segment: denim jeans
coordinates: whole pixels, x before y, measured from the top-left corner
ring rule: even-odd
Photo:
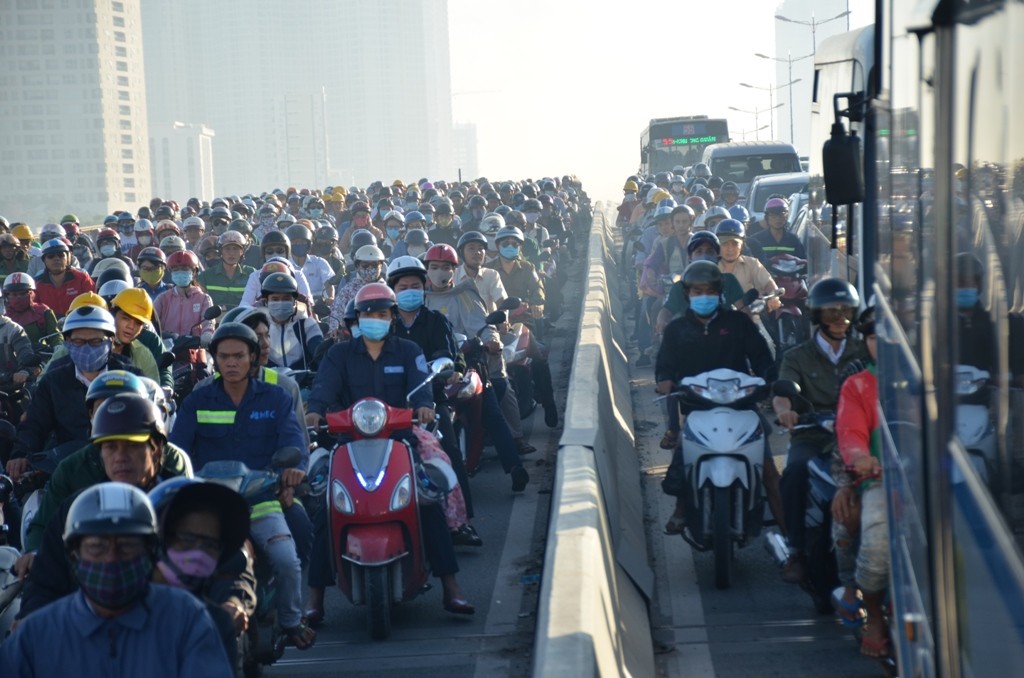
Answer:
[[[274,512],[253,520],[251,524],[250,533],[258,549],[270,562],[275,578],[276,600],[279,622],[283,628],[290,629],[300,625],[302,614],[302,577],[301,564],[296,550],[296,546],[283,512]]]

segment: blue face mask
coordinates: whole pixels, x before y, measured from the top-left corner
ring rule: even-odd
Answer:
[[[413,311],[418,309],[423,305],[424,299],[424,294],[423,290],[414,288],[400,291],[396,294],[397,304],[398,308],[403,311]]]
[[[323,214],[323,210],[318,208],[314,208],[309,211],[310,215],[315,219],[319,219]]]
[[[75,346],[70,343],[66,344],[70,358],[76,367],[83,372],[96,372],[102,369],[107,363],[110,354],[111,344],[109,340],[103,343],[99,346],[94,347],[87,344],[80,347]]]
[[[173,271],[171,275],[172,281],[177,287],[186,287],[190,285],[193,279],[193,273],[189,271]]]
[[[362,336],[362,330],[358,324],[354,324],[350,329],[351,338],[356,339]]]
[[[309,252],[311,247],[309,243],[295,243],[291,245],[293,255],[302,257],[306,256]]]
[[[706,317],[712,314],[719,305],[719,297],[715,295],[701,295],[699,296],[693,296],[689,298],[689,304],[694,313],[702,317]]]
[[[972,307],[978,302],[979,296],[979,291],[975,288],[957,288],[957,307],[961,309],[967,309]]]
[[[386,229],[387,236],[393,240],[397,240],[400,235],[401,231],[397,228],[390,228],[390,227]]]
[[[424,219],[427,224],[432,224],[434,220],[432,214],[428,213],[424,215]]]
[[[520,250],[518,246],[507,245],[501,247],[499,251],[501,256],[506,259],[511,260],[518,258]]]
[[[386,337],[390,329],[391,321],[377,318],[362,318],[358,321],[364,337],[372,341],[380,341]]]

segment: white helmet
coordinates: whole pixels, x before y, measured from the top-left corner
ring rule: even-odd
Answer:
[[[390,283],[393,278],[397,278],[409,275],[417,275],[425,280],[426,278],[426,268],[423,262],[417,257],[409,255],[404,255],[395,258],[388,266],[386,272],[386,277]]]
[[[374,245],[364,245],[357,250],[354,257],[354,261],[361,262],[383,262],[386,258],[382,250],[378,247]]]

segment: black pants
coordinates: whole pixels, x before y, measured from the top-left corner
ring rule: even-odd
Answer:
[[[809,480],[808,462],[823,451],[829,442],[828,438],[810,437],[800,437],[791,440],[788,453],[787,463],[780,480],[780,491],[789,545],[795,551],[802,551],[805,547],[805,518]]]
[[[440,505],[436,504],[420,505],[420,521],[427,558],[434,576],[438,578],[449,575],[453,575],[459,571],[450,532]]]

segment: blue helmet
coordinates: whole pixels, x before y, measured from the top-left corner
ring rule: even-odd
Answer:
[[[743,224],[739,221],[735,219],[730,218],[723,220],[716,225],[715,230],[715,234],[720,240],[725,237],[733,237],[741,239],[745,239],[745,229]]]
[[[657,205],[659,209],[666,207],[670,209],[674,208],[677,204],[673,198],[664,198],[659,201]]]
[[[744,224],[750,222],[750,215],[747,209],[743,205],[736,204],[729,208],[729,212],[732,219],[736,220]]]

